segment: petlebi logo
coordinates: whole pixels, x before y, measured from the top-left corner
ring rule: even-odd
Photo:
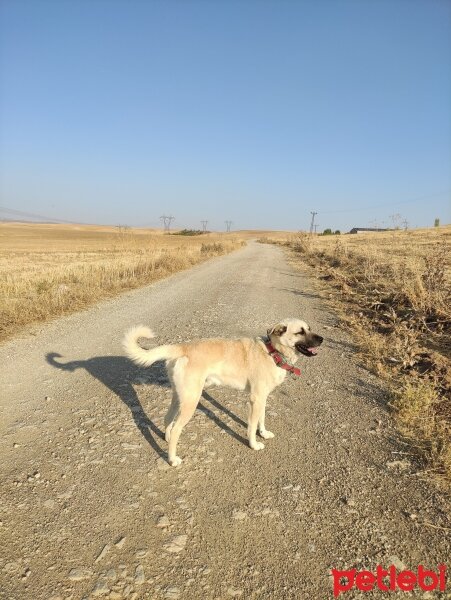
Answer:
[[[380,565],[377,566],[374,572],[366,570],[357,571],[357,569],[344,570],[332,569],[331,571],[333,578],[333,592],[335,597],[354,588],[364,592],[371,591],[376,588],[385,592],[391,592],[421,590],[426,592],[431,591],[438,591],[442,592],[446,591],[447,573],[447,566],[443,564],[438,566],[436,570],[430,570],[421,565],[415,570],[400,570],[399,572],[394,564],[385,569]]]

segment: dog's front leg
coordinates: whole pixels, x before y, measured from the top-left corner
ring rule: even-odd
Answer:
[[[256,440],[256,436],[257,426],[266,402],[266,396],[252,392],[250,401],[249,402],[248,431],[248,438],[250,447],[255,450],[260,450],[264,448],[264,444]]]
[[[258,421],[258,428],[260,436],[264,439],[270,439],[274,437],[274,434],[270,431],[265,429],[265,415],[266,403],[266,399],[265,399],[260,415],[260,417]]]

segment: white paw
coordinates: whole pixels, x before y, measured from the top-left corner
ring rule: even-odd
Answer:
[[[255,450],[261,450],[265,447],[263,443],[259,442],[256,442],[252,444],[251,443],[250,447]]]
[[[274,433],[270,432],[272,431],[265,430],[264,431],[260,431],[260,436],[264,439],[270,439],[274,438]]]
[[[182,459],[180,457],[176,456],[172,459],[169,459],[169,464],[174,467],[178,466],[179,465],[182,463]]]

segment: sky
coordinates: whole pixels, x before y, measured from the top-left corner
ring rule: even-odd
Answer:
[[[436,217],[444,224],[451,221],[451,2],[447,0],[162,0],[1,0],[0,21],[0,206],[5,208],[73,222],[159,226],[161,214],[175,216],[174,227],[200,228],[203,219],[211,230],[223,230],[225,220],[232,220],[234,229],[308,230],[313,210],[319,230],[392,225],[390,215],[399,214],[412,227],[431,226]]]

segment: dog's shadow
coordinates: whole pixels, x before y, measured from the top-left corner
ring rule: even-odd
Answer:
[[[93,377],[99,381],[120,398],[129,409],[137,427],[148,443],[159,456],[167,458],[167,454],[161,447],[158,440],[165,440],[162,430],[147,416],[133,385],[148,384],[154,384],[162,387],[171,388],[163,360],[157,362],[147,369],[137,368],[126,356],[99,356],[84,360],[72,361],[63,363],[56,360],[62,356],[54,351],[46,355],[46,360],[51,366],[71,373],[79,369],[84,369]],[[223,430],[237,440],[246,445],[246,440],[240,435],[234,431],[215,413],[200,401],[197,407]],[[246,424],[238,417],[204,390],[201,396],[214,407],[221,411],[239,425],[246,428]]]

